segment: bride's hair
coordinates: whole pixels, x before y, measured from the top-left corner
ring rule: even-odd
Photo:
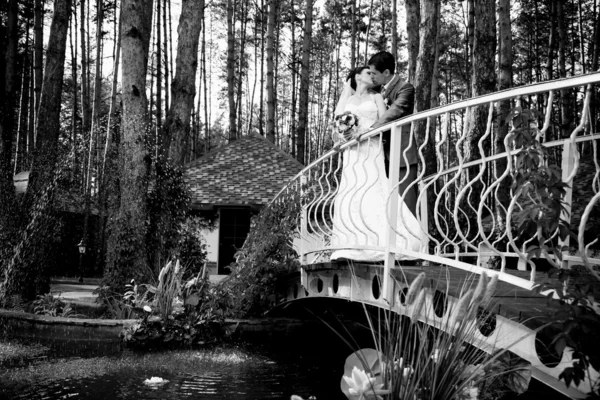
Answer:
[[[360,74],[365,70],[370,68],[367,66],[361,66],[353,69],[349,74],[347,78],[348,79],[350,79],[350,84],[353,90],[356,90],[357,87],[356,76]]]

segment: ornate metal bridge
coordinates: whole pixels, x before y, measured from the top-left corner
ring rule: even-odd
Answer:
[[[404,304],[402,293],[418,272],[425,271],[432,283],[427,300],[430,305],[418,318],[431,324],[446,318],[445,308],[436,306],[441,295],[451,305],[459,295],[461,282],[479,274],[497,275],[501,283],[482,323],[477,345],[482,349],[507,348],[533,365],[533,377],[572,397],[581,397],[600,374],[589,369],[587,380],[578,387],[568,387],[557,378],[564,368],[572,364],[572,351],[568,348],[560,355],[544,348],[551,343],[540,318],[551,312],[543,298],[531,290],[545,278],[539,258],[552,267],[567,268],[579,264],[585,266],[594,279],[598,279],[600,259],[595,252],[600,226],[600,169],[598,147],[600,135],[592,131],[590,108],[595,87],[600,81],[600,72],[517,88],[450,104],[416,114],[370,132],[329,152],[308,166],[282,190],[273,202],[284,202],[290,193],[301,193],[302,209],[296,245],[302,266],[299,280],[291,283],[285,302],[311,297],[328,297],[364,302],[410,316],[410,307]],[[350,150],[389,153],[388,176],[355,160],[344,160]],[[426,132],[418,150],[418,163],[410,165],[406,149],[411,143],[402,143],[401,129]],[[374,262],[331,260],[331,254],[343,249],[369,251],[376,255]],[[577,240],[565,236],[553,206],[561,190],[547,182],[566,183],[561,218],[577,236]],[[409,223],[406,208],[399,207],[413,189],[418,189],[416,216],[418,225]],[[376,181],[386,182],[387,198],[380,204],[371,204],[369,193]],[[376,226],[364,213],[371,207],[384,208],[387,224]],[[469,116],[478,112],[487,116],[480,134],[474,138]],[[351,189],[341,176],[343,168],[352,171]],[[543,182],[533,182],[524,175],[534,170]],[[384,149],[384,131],[390,131],[389,152]],[[421,244],[419,249],[403,245],[415,239]],[[527,221],[534,223],[534,230],[524,229]],[[407,168],[400,168],[402,159],[406,160]],[[409,178],[417,167],[416,179]],[[443,294],[435,288],[443,286]]]

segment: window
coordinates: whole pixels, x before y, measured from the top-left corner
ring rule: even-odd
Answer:
[[[220,211],[219,247],[218,270],[218,274],[228,274],[231,272],[228,266],[235,260],[234,256],[238,249],[241,248],[249,232],[251,212],[250,208],[222,208]]]

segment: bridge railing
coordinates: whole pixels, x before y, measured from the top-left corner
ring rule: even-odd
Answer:
[[[594,255],[600,228],[600,156],[597,151],[600,135],[592,131],[590,104],[600,78],[600,72],[521,87],[450,104],[416,114],[371,131],[329,152],[309,165],[286,186],[274,201],[283,201],[285,192],[297,190],[302,192],[302,211],[298,225],[298,249],[302,265],[329,261],[332,257],[383,263],[386,271],[409,258],[447,265],[477,273],[499,274],[501,280],[526,288],[532,288],[542,264],[531,260],[532,255],[546,258],[546,262],[563,268],[573,264],[586,264],[594,275],[600,258]],[[560,196],[558,187],[545,185],[553,176],[566,184],[561,218],[578,239],[564,237],[561,225],[549,224],[544,228],[551,233],[542,237],[540,228],[526,229],[525,223],[552,220],[552,202]],[[418,161],[411,164],[408,149],[418,136]],[[542,143],[543,149],[523,146],[528,139]],[[417,207],[411,213],[409,199],[416,189]],[[382,291],[389,289],[388,273],[384,273]],[[481,122],[479,130],[470,128],[472,121],[479,118]],[[532,169],[540,169],[537,177],[526,177]],[[400,134],[410,126],[412,135]],[[383,160],[389,160],[389,166],[383,167]]]

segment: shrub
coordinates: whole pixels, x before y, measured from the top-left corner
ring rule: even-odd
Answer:
[[[229,293],[232,298],[232,309],[227,313],[233,317],[244,317],[262,315],[276,304],[279,285],[291,272],[297,271],[299,267],[298,256],[292,246],[292,241],[296,233],[298,218],[300,214],[300,194],[296,192],[289,192],[286,196],[262,209],[258,215],[253,218],[248,236],[243,246],[236,254],[236,262],[230,265],[231,274],[221,282],[218,290]]]
[[[126,300],[131,302],[134,309],[142,311],[144,315],[139,322],[123,330],[121,335],[126,346],[133,347],[176,347],[184,345],[200,344],[215,340],[219,337],[221,323],[225,320],[223,310],[231,304],[223,305],[219,304],[227,297],[216,297],[223,294],[211,286],[208,279],[203,271],[194,278],[184,283],[182,279],[184,272],[179,261],[174,264],[170,262],[160,272],[157,287],[146,284],[140,285],[130,284],[130,289],[125,295]]]
[[[52,294],[48,293],[49,294],[41,295],[37,296],[37,300],[33,300],[33,309],[35,314],[42,315],[52,316],[67,317],[72,316],[74,312],[72,308],[59,299],[54,297]]]

